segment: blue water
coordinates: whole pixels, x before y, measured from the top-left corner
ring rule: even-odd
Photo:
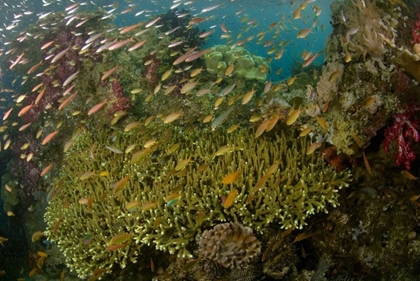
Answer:
[[[291,6],[289,1],[232,1],[204,14],[200,15],[201,9],[221,3],[224,1],[198,1],[190,5],[180,5],[178,9],[190,9],[192,15],[215,17],[198,25],[199,29],[206,30],[215,29],[214,33],[208,37],[206,43],[207,47],[219,44],[226,44],[226,40],[219,37],[223,33],[220,27],[222,23],[226,26],[233,38],[242,35],[237,41],[242,40],[250,36],[255,36],[253,40],[242,46],[255,55],[268,57],[267,51],[281,41],[287,42],[283,56],[280,60],[274,60],[270,63],[271,71],[268,76],[268,80],[277,81],[286,79],[292,75],[292,68],[294,64],[302,64],[303,60],[300,56],[304,50],[314,53],[320,53],[312,64],[317,65],[323,64],[324,56],[323,51],[327,39],[332,30],[330,23],[330,1],[317,1],[307,6],[305,10],[301,10],[301,19],[293,19],[293,13],[298,5]],[[114,22],[116,26],[125,26],[152,19],[158,15],[166,13],[174,3],[170,1],[141,1],[141,5],[135,1],[109,1],[103,0],[86,2],[78,11],[93,10],[102,7],[106,12],[116,7],[118,8],[113,12],[116,16]],[[63,11],[65,7],[74,4],[74,1],[44,1],[44,5],[49,2],[53,4],[42,7],[42,1],[22,1],[20,5],[13,0],[3,1],[1,8],[2,17],[0,26],[5,27],[9,26],[15,21],[14,16],[30,10],[33,14],[18,18],[17,27],[9,31],[4,29],[1,33],[0,44],[12,39],[16,34],[27,26],[36,23],[38,14],[53,11]],[[316,26],[305,40],[296,38],[298,31],[304,28],[309,28],[315,18],[312,7],[315,4],[323,10],[317,21]],[[277,39],[273,39],[275,27],[270,31],[268,26],[274,22],[278,22],[282,27]],[[244,33],[248,21],[256,20],[257,25]],[[261,44],[256,44],[258,32],[266,32]],[[273,40],[274,44],[268,48],[262,45],[268,40]],[[118,14],[130,7],[133,7],[131,12],[120,15]],[[134,14],[143,10],[147,11],[138,16]],[[240,21],[245,17],[249,19],[245,22]],[[281,69],[280,75],[276,74],[277,69]]]

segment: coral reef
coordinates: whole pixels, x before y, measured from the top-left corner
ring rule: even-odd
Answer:
[[[236,47],[232,48],[226,45],[217,45],[210,48],[210,51],[204,55],[204,58],[207,71],[212,74],[216,74],[221,77],[228,77],[243,78],[249,80],[266,81],[269,69],[269,65],[265,62],[263,58],[251,54],[245,49],[241,47]],[[234,65],[234,70],[230,73],[226,73],[227,67]]]
[[[319,79],[314,75],[314,81],[306,84],[307,90],[289,88],[289,92],[283,95],[286,101],[299,107],[303,113],[293,125],[297,128],[310,130],[315,142],[326,142],[336,147],[338,154],[356,155],[370,143],[380,129],[386,126],[389,119],[396,111],[400,105],[401,101],[395,94],[391,81],[395,78],[396,68],[393,62],[393,56],[396,52],[396,34],[395,25],[402,16],[398,13],[390,12],[381,1],[354,1],[347,0],[340,2],[334,2],[332,6],[332,15],[334,30],[327,44],[326,61]]]
[[[344,280],[377,278],[389,274],[391,280],[414,280],[420,255],[418,233],[419,198],[416,181],[419,171],[414,161],[420,139],[417,101],[418,87],[419,76],[420,46],[408,47],[411,36],[416,44],[419,24],[411,25],[401,11],[402,0],[345,0],[332,2],[332,32],[325,52],[303,51],[302,57],[314,58],[326,54],[323,66],[302,67],[300,59],[296,60],[293,76],[283,81],[267,81],[271,60],[279,60],[285,50],[292,60],[294,42],[282,36],[289,32],[287,15],[253,35],[263,24],[240,10],[235,13],[246,27],[238,35],[228,20],[210,12],[230,4],[221,3],[199,10],[194,1],[173,3],[169,12],[152,19],[159,12],[145,10],[124,19],[124,24],[143,13],[149,23],[142,21],[126,27],[104,26],[113,16],[104,11],[95,15],[77,13],[79,3],[72,4],[74,10],[48,15],[19,37],[32,37],[18,45],[13,39],[4,49],[5,66],[13,64],[19,54],[25,54],[23,61],[14,67],[22,78],[24,101],[16,107],[33,106],[21,119],[16,108],[2,128],[7,128],[6,142],[15,159],[9,166],[10,177],[3,177],[1,194],[5,211],[20,210],[8,222],[24,219],[26,236],[43,231],[44,237],[31,244],[31,275],[44,273],[56,278],[65,266],[73,272],[65,279],[82,278],[111,280],[198,280],[202,281],[253,280]],[[324,29],[319,25],[320,5],[306,1],[295,9],[294,19],[315,12],[315,20],[308,32],[314,33]],[[209,34],[221,32],[229,44],[200,49]],[[256,56],[240,46],[254,40],[268,49],[266,59]],[[200,23],[209,24],[216,18],[221,20],[205,33],[199,30]],[[54,131],[57,135],[51,142],[41,145],[40,141]],[[23,132],[17,132],[21,121],[31,125]],[[137,8],[133,2],[127,11],[116,10],[119,16]],[[46,231],[39,221],[48,203],[45,217]],[[190,11],[174,9],[179,5],[192,7]],[[402,171],[392,163],[395,151],[395,164],[411,171]],[[41,169],[54,168],[40,178]],[[23,215],[30,197],[30,213]],[[396,33],[405,26],[409,34]],[[404,111],[397,111],[408,104],[413,104]]]
[[[251,228],[242,226],[239,222],[231,222],[229,223],[218,224],[211,229],[203,232],[198,242],[199,248],[199,257],[215,261],[226,268],[240,268],[245,266],[258,256],[261,251],[261,244],[255,236],[254,236]]]
[[[284,228],[302,228],[308,215],[325,211],[328,205],[337,206],[338,189],[348,185],[351,176],[348,171],[337,173],[326,166],[321,158],[305,153],[308,143],[304,140],[297,141],[292,137],[279,136],[255,138],[248,130],[241,130],[229,135],[220,131],[194,130],[185,131],[156,123],[150,127],[138,127],[128,133],[103,130],[94,134],[82,133],[75,139],[67,154],[59,176],[54,182],[54,187],[45,219],[48,225],[45,235],[51,240],[56,242],[65,255],[68,266],[81,277],[89,276],[96,270],[108,271],[118,266],[123,268],[130,262],[135,262],[145,244],[181,256],[192,256],[187,247],[204,226],[210,227],[221,221],[239,221],[259,232],[272,222],[278,223]],[[145,143],[153,137],[158,139],[155,145],[127,153],[121,152],[131,145]],[[223,183],[224,178],[238,170],[241,176],[232,183]],[[231,149],[221,155],[218,149],[226,145]],[[93,156],[89,157],[80,152],[89,151],[94,147]],[[117,239],[118,235],[123,235],[124,239]],[[114,134],[112,140],[107,136]]]

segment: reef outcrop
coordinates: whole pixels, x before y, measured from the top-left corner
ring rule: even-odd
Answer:
[[[349,171],[337,173],[326,165],[322,159],[314,154],[305,154],[308,144],[306,140],[282,135],[274,135],[255,138],[250,130],[243,129],[228,135],[222,131],[200,130],[184,130],[179,128],[155,123],[149,127],[141,126],[130,132],[112,132],[105,130],[98,133],[80,133],[65,156],[65,165],[61,168],[60,175],[54,182],[54,187],[45,219],[48,225],[45,235],[59,246],[66,257],[66,264],[81,277],[85,278],[97,270],[109,271],[116,266],[123,268],[130,262],[135,262],[145,245],[183,257],[193,257],[188,247],[196,234],[223,221],[240,221],[246,226],[252,227],[254,231],[260,232],[274,221],[286,229],[303,227],[307,217],[315,213],[326,211],[328,205],[335,207],[338,203],[338,190],[348,185],[350,178]],[[82,151],[91,151],[90,156]]]

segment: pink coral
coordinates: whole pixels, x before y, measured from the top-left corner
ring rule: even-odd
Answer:
[[[396,142],[396,151],[395,162],[397,166],[401,166],[403,164],[406,170],[410,170],[410,163],[414,160],[416,156],[412,147],[413,141],[418,142],[420,139],[418,128],[418,120],[415,115],[416,112],[420,110],[420,107],[416,106],[409,106],[404,112],[394,115],[394,123],[390,127],[386,129],[385,133],[384,148],[385,152],[388,153],[391,143]]]

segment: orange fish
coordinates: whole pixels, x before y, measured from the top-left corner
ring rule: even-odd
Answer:
[[[238,190],[237,189],[233,189],[229,194],[226,200],[224,201],[223,206],[226,209],[233,205],[234,201],[234,200],[236,197],[238,193]]]
[[[231,173],[224,177],[222,181],[222,183],[226,185],[232,183],[238,179],[241,175],[241,171],[239,169],[237,172]]]
[[[70,96],[65,100],[61,103],[58,109],[59,110],[61,110],[69,103],[74,99],[78,92],[76,91],[75,93]]]
[[[90,109],[88,113],[88,117],[89,116],[95,113],[101,109],[107,102],[107,99],[104,100],[104,101],[98,104],[97,104]]]
[[[316,118],[320,126],[325,130],[327,130],[328,127],[326,122],[325,119],[321,118],[323,117],[318,117],[318,115]]]
[[[120,34],[128,33],[129,32],[143,24],[144,23],[139,23],[137,24],[136,24],[122,28],[120,32]]]
[[[31,124],[31,122],[28,123],[23,125],[19,128],[19,131],[22,131],[29,127]]]
[[[275,116],[268,120],[268,123],[266,129],[265,128],[266,132],[267,132],[271,131],[274,127],[278,121],[280,117],[280,115],[275,115]]]
[[[115,67],[109,70],[101,77],[101,81],[103,81],[112,75],[114,72],[118,67],[118,66]]]
[[[43,169],[40,175],[40,177],[42,177],[48,173],[51,169],[53,166],[53,164],[51,164],[49,165]]]
[[[113,189],[113,192],[116,193],[120,191],[125,185],[129,180],[129,177],[128,176],[118,181],[115,185]]]
[[[19,117],[23,116],[25,114],[32,108],[33,104],[29,104],[31,105],[26,106],[20,110],[20,112],[18,114]]]
[[[306,153],[308,155],[312,154],[312,153],[322,145],[320,142],[316,142],[312,143],[312,144],[308,146]]]
[[[400,172],[402,173],[400,174],[404,175],[402,176],[410,180],[417,180],[417,177],[416,177],[409,172],[404,170]]]
[[[38,269],[37,268],[33,268],[29,273],[29,277],[33,277],[34,276],[38,273]]]
[[[3,120],[4,121],[8,118],[13,109],[14,108],[10,108],[4,115]]]
[[[264,186],[270,175],[271,174],[266,174],[268,175],[264,175],[262,178],[261,177],[255,185],[254,188],[254,192],[259,190],[260,188]]]
[[[37,231],[33,233],[32,238],[32,242],[34,242],[38,240],[39,239],[44,236],[43,232],[39,231]]]
[[[290,111],[288,119],[286,120],[286,124],[289,125],[291,125],[297,120],[300,115],[300,113],[303,111],[299,108],[295,110],[292,110]]]
[[[55,131],[47,135],[44,139],[41,144],[44,145],[51,141],[59,131]]]
[[[40,101],[44,95],[46,90],[45,86],[40,93],[38,95],[35,101],[35,105],[37,105]]]
[[[262,133],[266,130],[269,123],[269,122],[268,118],[267,120],[264,120],[257,129],[255,133],[255,136],[256,138],[262,135]]]
[[[46,257],[49,256],[45,253],[41,251],[38,251],[37,254],[38,256],[42,257]]]

